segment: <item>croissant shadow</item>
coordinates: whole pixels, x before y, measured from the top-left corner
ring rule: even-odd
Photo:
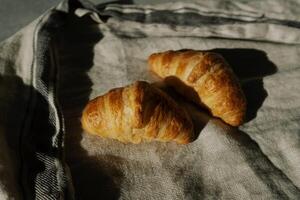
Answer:
[[[230,49],[222,48],[209,50],[210,51],[221,54],[226,60],[232,68],[234,72],[242,84],[242,88],[247,100],[247,111],[246,115],[245,122],[249,122],[255,118],[259,109],[262,105],[268,94],[263,85],[263,77],[273,74],[277,72],[277,67],[268,59],[267,55],[264,51],[255,49],[240,48]]]
[[[266,54],[264,51],[253,49],[213,49],[209,51],[221,54],[229,64],[240,81],[242,86],[242,88],[247,100],[247,110],[245,120],[245,122],[249,122],[256,117],[257,112],[268,95],[263,86],[263,77],[269,75],[276,73],[277,67],[268,59]],[[206,124],[212,116],[210,111],[201,101],[196,91],[191,87],[187,85],[175,76],[166,77],[162,82],[153,83],[158,87],[163,90],[175,99],[178,104],[186,108],[192,119],[195,131],[195,139],[197,138]],[[191,101],[188,101],[172,89],[176,87],[176,91],[187,97]],[[192,103],[196,101],[199,105]],[[180,50],[185,51],[186,49]],[[168,86],[172,85],[172,87]]]
[[[169,76],[163,80],[152,83],[152,85],[160,89],[166,93],[181,107],[183,107],[190,117],[193,123],[194,133],[194,139],[192,140],[196,140],[201,132],[201,131],[212,117],[207,107],[197,105],[193,102],[201,102],[199,97],[195,90],[192,88],[183,83],[180,79],[174,76]],[[188,100],[181,94],[186,94],[186,96],[189,96],[193,101]],[[176,90],[175,92],[174,86],[176,86]],[[177,93],[179,89],[180,93]]]

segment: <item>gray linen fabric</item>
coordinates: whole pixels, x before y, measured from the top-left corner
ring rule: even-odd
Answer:
[[[300,199],[300,99],[300,73],[299,69],[300,57],[299,3],[295,1],[268,1],[256,1],[215,1],[163,4],[149,6],[112,4],[95,6],[85,1],[67,1],[50,10],[34,22],[9,39],[0,44],[0,107],[2,112],[0,118],[1,148],[10,154],[0,155],[0,173],[6,175],[0,178],[1,195],[7,199],[72,199],[73,195],[77,199]],[[202,110],[179,99],[179,103],[188,109],[193,118],[198,137],[194,142],[188,145],[155,142],[138,145],[127,144],[86,134],[81,130],[80,117],[83,108],[88,100],[104,93],[110,89],[126,85],[138,80],[157,81],[147,70],[147,57],[153,52],[184,48],[214,51],[220,53],[226,58],[241,81],[248,101],[247,123],[238,128],[230,127],[219,120],[209,116]],[[71,170],[69,175],[66,162]]]

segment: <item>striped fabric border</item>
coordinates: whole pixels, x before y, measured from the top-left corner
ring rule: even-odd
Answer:
[[[23,131],[21,138],[21,171],[23,191],[23,199],[72,199],[72,195],[70,195],[68,186],[70,181],[66,174],[66,165],[63,156],[63,143],[64,127],[63,118],[59,108],[59,104],[57,101],[57,66],[55,60],[55,54],[53,46],[54,39],[62,24],[65,13],[58,12],[52,9],[42,17],[35,28],[33,43],[34,55],[31,71],[32,80],[31,84],[30,99]]]

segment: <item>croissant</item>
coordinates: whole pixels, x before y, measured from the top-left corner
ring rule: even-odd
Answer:
[[[180,50],[178,51],[169,51],[152,54],[148,59],[148,63],[150,70],[162,78],[166,78],[166,83],[172,86],[180,93],[184,95],[193,101],[207,108],[213,116],[218,117],[230,125],[235,126],[242,124],[246,111],[246,100],[240,85],[231,68],[222,56],[216,53],[210,52],[191,50]]]
[[[184,110],[177,105],[174,100],[162,91],[146,82],[142,81],[138,81],[126,87],[112,89],[107,93],[92,100],[88,103],[83,112],[81,120],[83,129],[89,133],[98,135],[104,137],[115,139],[125,143],[129,142],[134,143],[146,142],[154,140],[159,141],[174,141],[180,144],[185,144],[191,142],[194,136],[193,125],[191,120],[185,110]]]

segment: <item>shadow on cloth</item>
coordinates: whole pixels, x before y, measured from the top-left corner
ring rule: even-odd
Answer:
[[[241,82],[243,91],[244,91],[247,101],[247,110],[245,122],[248,122],[255,118],[258,110],[262,105],[264,101],[268,96],[267,92],[264,88],[263,83],[263,77],[273,74],[277,72],[277,67],[268,59],[267,55],[264,51],[255,49],[242,49],[244,48],[236,49],[227,49],[216,49],[210,50],[220,54],[226,59]]]
[[[20,158],[20,136],[21,126],[25,117],[23,114],[25,113],[24,104],[27,105],[27,95],[30,88],[24,84],[21,78],[16,75],[15,74],[13,67],[9,67],[10,63],[5,63],[3,67],[4,67],[4,75],[0,75],[0,144],[1,148],[0,161],[0,178],[1,176],[0,185],[1,195],[7,195],[7,198],[20,199],[22,190],[20,180],[21,173],[20,172],[21,167]],[[6,72],[8,68],[10,71]],[[15,63],[11,63],[13,65]]]
[[[65,119],[66,131],[66,159],[71,171],[75,194],[75,199],[106,199],[111,200],[118,199],[120,195],[120,186],[123,175],[116,167],[112,166],[110,162],[117,162],[119,158],[112,156],[90,156],[87,152],[81,145],[83,131],[81,127],[80,118],[82,110],[89,100],[89,96],[91,92],[92,83],[87,73],[93,65],[93,59],[94,55],[93,50],[94,45],[102,39],[102,35],[93,24],[94,22],[87,16],[80,18],[73,16],[68,16],[70,17],[59,40],[57,41],[61,67],[60,72],[60,88],[59,93],[60,102],[62,106]],[[81,38],[85,38],[83,44]]]
[[[256,117],[257,112],[268,95],[263,86],[263,77],[276,73],[277,68],[268,58],[264,51],[253,49],[212,49],[211,51],[221,54],[227,61],[240,81],[242,86],[242,88],[247,100],[247,111],[245,119],[245,122],[249,122]],[[181,80],[174,76],[170,76],[161,81],[157,82],[153,84],[163,90],[175,99],[180,105],[184,106],[192,118],[194,125],[196,134],[195,137],[197,138],[207,123],[212,117],[207,109],[194,104],[192,102],[201,102],[197,93],[194,89],[184,84]],[[175,85],[176,89],[179,93],[189,97],[188,103],[186,99],[180,95],[167,85]]]

